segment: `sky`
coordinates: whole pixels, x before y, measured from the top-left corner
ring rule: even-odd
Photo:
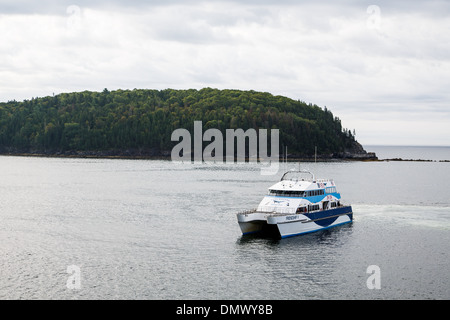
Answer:
[[[205,87],[263,91],[326,107],[341,119],[343,127],[356,131],[356,139],[363,145],[450,145],[450,1],[385,1],[347,1],[244,0],[240,1],[188,0],[149,1],[137,0],[4,1],[0,0],[0,101],[21,100],[68,92],[90,90],[95,91],[123,89],[200,89]]]

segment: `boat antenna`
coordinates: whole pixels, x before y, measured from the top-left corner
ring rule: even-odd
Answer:
[[[317,146],[315,146],[315,164],[317,161]]]
[[[285,156],[285,161],[287,165],[287,144],[286,146],[285,149],[286,147]]]

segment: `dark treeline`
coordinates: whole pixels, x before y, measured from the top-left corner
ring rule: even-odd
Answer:
[[[92,92],[63,93],[58,95],[32,99],[21,102],[11,101],[0,104],[0,152],[19,153],[65,153],[73,151],[108,151],[139,150],[144,153],[169,152],[177,142],[171,142],[171,133],[178,128],[186,128],[192,133],[195,120],[202,120],[204,129],[217,128],[225,134],[225,129],[249,128],[280,129],[280,149],[287,145],[290,153],[301,155],[312,155],[316,146],[321,154],[336,154],[352,148],[357,144],[351,131],[342,128],[340,120],[327,109],[284,97],[262,92],[205,88],[200,90],[145,90],[141,89]]]

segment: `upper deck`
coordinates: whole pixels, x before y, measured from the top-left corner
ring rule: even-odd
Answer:
[[[333,208],[340,205],[341,196],[337,191],[334,181],[331,179],[316,179],[312,173],[305,171],[289,171],[283,175],[280,181],[269,188],[269,192],[261,201],[257,209],[258,212],[266,212],[287,213],[291,214],[305,212],[311,212],[328,208]]]
[[[335,184],[332,179],[316,179],[314,175],[308,171],[296,171],[292,170],[287,172],[282,176],[281,181],[275,184],[269,188],[269,195],[280,196],[286,196],[305,197],[319,195],[326,193],[335,193],[337,192]]]

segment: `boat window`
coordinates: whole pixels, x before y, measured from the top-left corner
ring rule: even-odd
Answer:
[[[326,189],[326,193],[335,193],[337,192],[336,187],[327,187]]]
[[[308,205],[308,210],[309,212],[314,211],[320,210],[319,209],[319,205]]]
[[[281,190],[271,190],[273,189],[269,190],[269,195],[273,196],[292,197],[303,197],[305,196],[305,192],[303,191],[299,191]]]
[[[324,195],[324,190],[322,189],[318,190],[307,191],[306,194],[307,197],[312,196]]]
[[[306,207],[298,207],[296,212],[299,213],[307,212],[306,211]]]

